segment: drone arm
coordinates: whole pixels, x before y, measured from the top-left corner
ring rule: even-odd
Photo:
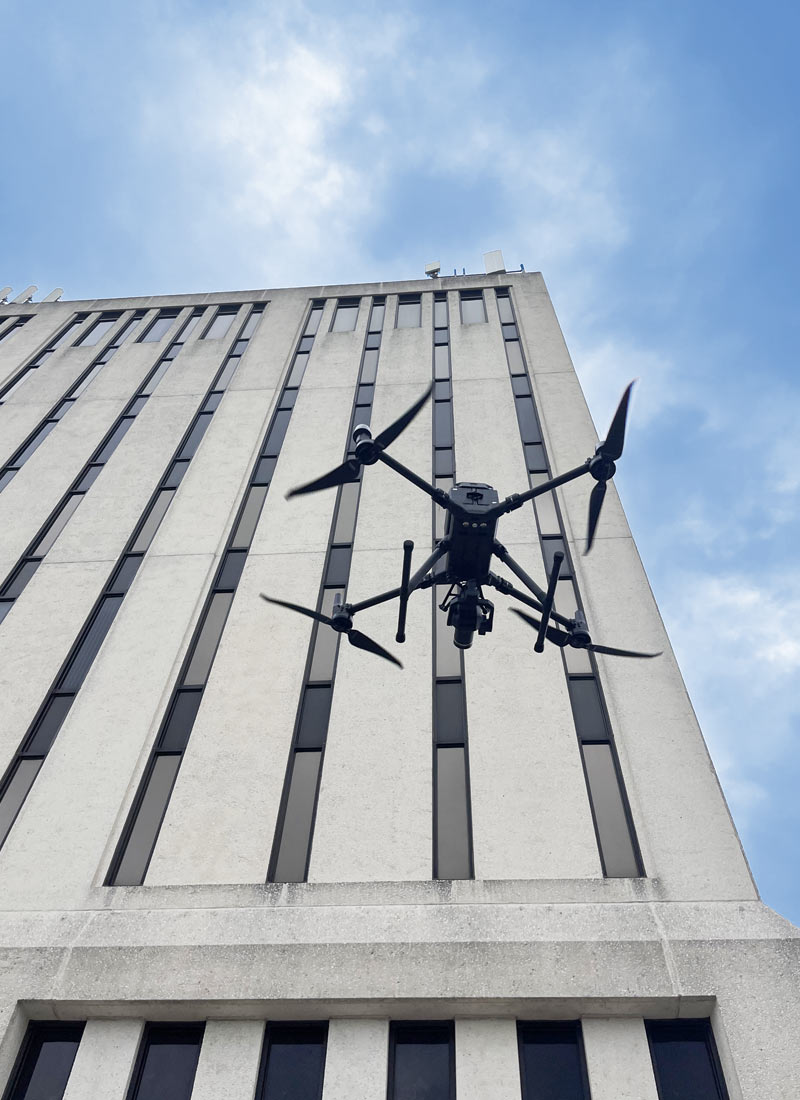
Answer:
[[[447,540],[442,540],[421,566],[408,581],[408,594],[419,588],[428,586],[425,582],[427,573],[431,568],[442,556],[448,552],[450,544]],[[348,604],[347,608],[352,616],[360,611],[401,596],[403,591],[402,586],[354,604]]]
[[[494,547],[494,553],[523,583],[538,598],[536,602],[531,601],[530,597],[516,589],[508,582],[498,577],[492,582],[497,589],[505,594],[511,595],[539,611],[543,608],[547,594],[522,568],[511,556],[502,544],[495,540]],[[568,628],[572,625],[572,620],[561,615],[555,611],[551,611],[550,618]]]
[[[497,517],[515,510],[534,498],[571,481],[581,476],[589,471],[590,460],[587,460],[584,464],[552,479],[521,494],[513,494],[501,502],[493,511],[493,516]]]
[[[384,451],[380,451],[378,459],[427,494],[438,504],[447,508],[450,502],[448,495],[443,490],[435,488],[411,470],[406,467]]]

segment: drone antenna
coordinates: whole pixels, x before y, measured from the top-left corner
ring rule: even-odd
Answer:
[[[403,546],[403,560],[399,598],[398,626],[396,636],[396,641],[402,644],[405,640],[405,634],[406,612],[409,595],[409,587],[411,560],[414,544],[412,540],[405,540]]]
[[[534,647],[535,652],[541,653],[544,649],[544,643],[550,616],[553,606],[556,586],[564,556],[560,551],[554,554],[552,567],[542,608],[542,617],[539,626],[536,641]]]

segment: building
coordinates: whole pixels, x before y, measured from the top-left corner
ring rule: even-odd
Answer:
[[[800,1096],[798,931],[760,902],[612,484],[591,553],[583,556],[590,477],[580,478],[503,517],[497,537],[540,583],[559,549],[567,552],[555,604],[570,617],[579,600],[596,642],[664,653],[656,660],[629,660],[549,645],[536,655],[532,630],[497,592],[494,631],[462,654],[427,589],[409,600],[406,644],[395,643],[396,602],[360,612],[356,626],[404,661],[397,666],[343,642],[326,626],[259,599],[259,593],[329,611],[337,591],[357,602],[400,583],[404,539],[414,540],[416,567],[445,530],[428,497],[379,462],[353,484],[288,500],[284,494],[345,460],[357,422],[385,428],[436,381],[433,399],[389,448],[394,458],[445,489],[454,479],[489,483],[505,496],[583,463],[598,441],[540,274],[502,272],[421,281],[99,301],[14,303],[0,307],[0,845],[0,1089],[6,1099],[312,1100],[678,1100],[786,1100]]]

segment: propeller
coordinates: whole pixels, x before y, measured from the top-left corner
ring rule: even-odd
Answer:
[[[399,660],[364,633],[353,628],[352,623],[352,617],[340,609],[332,618],[320,612],[286,601],[269,597],[262,593],[261,598],[270,603],[290,609],[306,616],[320,623],[331,627],[339,633],[345,633],[350,644],[357,648],[374,654],[392,662],[402,669],[402,664]]]
[[[609,647],[588,642],[576,648],[583,648],[593,652],[625,657],[650,659],[661,655],[661,650],[657,653],[646,653]],[[545,631],[547,639],[562,648],[571,644],[571,635],[554,627],[548,626]],[[541,626],[539,621],[518,609],[512,607],[510,610],[521,618],[533,628],[539,631]]]
[[[615,463],[621,456],[623,451],[626,423],[631,391],[634,383],[632,381],[626,388],[619,403],[604,441],[599,444],[590,463],[589,471],[597,482],[590,496],[588,521],[587,544],[584,553],[588,553],[591,548],[606,492],[607,483],[613,476],[616,470]]]
[[[389,446],[414,419],[429,399],[433,389],[432,384],[416,402],[396,420],[373,439],[366,436],[362,437],[363,441],[357,445],[357,454],[361,451],[361,457],[350,458],[334,469],[314,480],[289,491],[286,495],[287,499],[303,494],[334,487],[358,480],[362,466],[374,464],[378,459],[380,452]]]

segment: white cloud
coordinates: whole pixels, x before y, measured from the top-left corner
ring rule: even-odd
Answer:
[[[796,688],[800,666],[800,644],[795,631],[800,615],[800,571],[786,572],[768,588],[757,585],[750,576],[734,573],[717,576],[705,573],[677,573],[662,605],[670,634],[704,731],[738,823],[745,829],[753,824],[755,812],[767,802],[770,783],[782,766],[796,757],[800,735],[800,708]]]

